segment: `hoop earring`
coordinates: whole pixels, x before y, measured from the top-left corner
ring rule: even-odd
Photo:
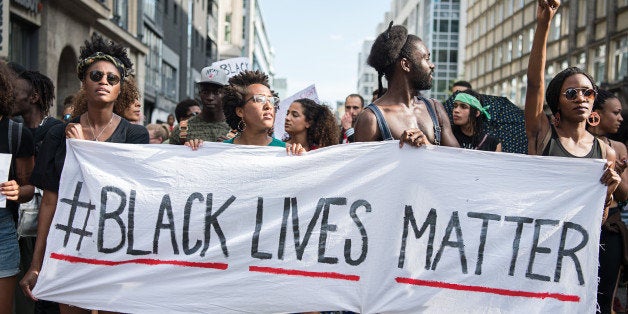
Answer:
[[[558,112],[551,117],[553,117],[552,122],[552,124],[556,127],[558,127],[560,123],[560,113]]]
[[[237,130],[240,132],[243,132],[246,128],[246,123],[241,119],[238,124],[237,126]]]
[[[601,122],[601,118],[599,114],[597,112],[593,111],[587,119],[587,124],[590,124],[588,125],[594,127],[597,126]]]

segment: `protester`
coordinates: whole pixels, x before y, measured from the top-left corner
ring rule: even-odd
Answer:
[[[198,91],[202,106],[202,110],[200,114],[189,119],[187,123],[179,122],[179,126],[175,127],[170,137],[169,144],[182,145],[191,140],[202,141],[209,141],[213,142],[225,140],[227,135],[231,130],[225,121],[222,109],[223,88],[227,83],[227,77],[223,70],[219,69],[215,69],[210,66],[205,68],[201,72],[201,80],[197,82]]]
[[[330,109],[326,106],[318,104],[310,99],[303,98],[294,101],[288,109],[285,121],[284,129],[289,136],[285,143],[292,144],[300,144],[307,151],[337,144],[338,132],[338,127],[334,116]]]
[[[490,115],[480,101],[480,95],[474,91],[469,89],[458,93],[455,97],[453,107],[453,124],[452,128],[453,132],[461,148],[489,151],[502,151],[501,144],[498,139],[481,130],[486,121],[490,120]]]
[[[159,124],[148,124],[146,127],[149,133],[149,143],[152,144],[162,144],[167,138],[168,140],[167,128],[163,126],[165,125]]]
[[[467,81],[456,81],[458,82],[454,82],[451,88],[451,92],[452,94],[457,92],[459,91],[463,91],[467,90],[472,89],[472,85]]]
[[[373,103],[366,107],[359,116],[355,126],[355,141],[374,141],[400,139],[400,147],[405,143],[415,146],[420,146],[430,144],[443,145],[455,147],[459,146],[451,130],[450,121],[442,104],[435,100],[428,100],[420,94],[420,90],[429,90],[432,86],[432,76],[434,65],[430,60],[430,53],[421,39],[415,35],[409,34],[404,26],[399,25],[393,26],[391,22],[387,30],[380,34],[373,43],[367,63],[378,71],[379,89],[383,88],[381,80],[384,75],[388,82],[388,91]]]
[[[235,137],[224,141],[224,143],[247,145],[286,147],[288,153],[298,155],[305,152],[305,148],[300,144],[288,145],[280,140],[271,136],[270,132],[273,128],[276,111],[279,103],[279,98],[273,95],[269,84],[267,75],[259,71],[250,71],[246,70],[236,75],[229,79],[229,85],[225,88],[223,100],[223,105],[224,115],[228,124],[232,129],[236,129],[238,133]]]
[[[379,89],[375,89],[372,93],[372,99],[371,101],[372,103],[387,92],[388,89],[386,88],[377,88]],[[381,89],[381,93],[380,91]]]
[[[588,131],[596,137],[604,142],[616,152],[618,158],[615,162],[615,171],[621,176],[622,180],[615,192],[609,210],[608,217],[602,228],[600,238],[599,263],[598,275],[599,279],[598,286],[598,302],[606,304],[605,309],[610,309],[609,303],[614,302],[615,294],[620,277],[621,266],[628,267],[628,254],[625,250],[628,244],[628,231],[621,217],[621,207],[620,202],[625,202],[628,198],[628,174],[625,170],[628,153],[625,145],[621,142],[610,140],[608,136],[617,132],[623,120],[621,113],[622,107],[618,98],[613,93],[599,88],[593,107],[593,112],[588,119]]]
[[[27,181],[32,171],[34,162],[33,156],[34,150],[34,144],[31,132],[26,128],[10,120],[14,104],[14,94],[12,82],[17,81],[17,76],[4,62],[0,62],[0,153],[12,154],[9,172],[9,180],[0,184],[0,193],[6,197],[6,206],[0,209],[0,311],[12,314],[17,275],[20,270],[20,251],[15,224],[18,204],[28,201],[33,197],[34,189]]]
[[[135,80],[131,77],[127,77],[121,87],[121,91],[114,106],[114,112],[124,118],[128,121],[135,124],[143,124],[143,114],[141,109],[140,94],[139,88],[137,86]]]
[[[603,221],[613,201],[613,194],[619,185],[621,178],[615,170],[616,153],[612,148],[586,131],[586,124],[591,112],[596,95],[596,87],[590,75],[576,67],[570,67],[558,73],[550,82],[545,96],[545,80],[544,76],[546,60],[546,48],[551,20],[556,13],[560,4],[557,0],[539,0],[537,11],[537,25],[530,55],[527,74],[528,78],[525,108],[525,122],[529,145],[528,150],[530,155],[559,156],[577,158],[606,158],[608,161],[600,181],[607,186],[605,203],[602,207],[604,211]],[[598,302],[602,313],[610,313],[612,304],[612,295],[606,295],[598,294]],[[554,116],[554,126],[550,122],[543,111],[544,96]]]
[[[13,111],[13,115],[22,117],[24,124],[31,132],[33,136],[34,146],[34,156],[37,157],[40,148],[48,131],[54,126],[63,122],[48,115],[50,110],[53,105],[55,87],[51,79],[37,71],[30,71],[26,70],[21,72],[17,80],[15,80],[15,105]],[[35,308],[44,312],[49,311],[58,311],[58,307],[57,303],[40,300],[35,304],[28,298],[19,291],[16,294],[15,308],[17,312],[31,311]],[[35,237],[22,237],[19,239],[20,249],[20,265],[21,275],[30,266],[35,243]],[[33,200],[21,205],[21,210],[25,210],[29,209],[35,212],[39,209],[42,192],[40,189],[35,189]]]
[[[341,119],[340,143],[349,143],[355,141],[354,136],[354,127],[358,116],[364,107],[364,100],[362,96],[358,94],[351,94],[345,98],[345,113]]]
[[[201,113],[201,109],[200,105],[197,100],[188,98],[181,101],[176,105],[175,110],[175,115],[176,119],[179,124],[183,121],[185,121]]]
[[[175,116],[173,114],[169,114],[166,122],[168,126],[168,131],[171,132],[173,131],[174,127],[175,120]]]
[[[65,98],[63,103],[64,107],[62,116],[63,122],[68,122],[72,118],[72,114],[74,110],[73,104],[75,96],[76,95],[70,95]]]
[[[87,107],[87,111],[71,120],[67,125],[57,125],[51,129],[45,139],[37,158],[36,165],[31,178],[31,182],[44,191],[39,214],[39,220],[37,238],[32,264],[20,284],[25,294],[36,300],[31,292],[36,283],[43,261],[47,237],[56,208],[61,173],[65,159],[66,147],[65,142],[66,138],[119,143],[132,143],[143,144],[148,143],[149,139],[146,128],[132,124],[113,112],[115,102],[120,93],[121,86],[127,75],[132,69],[132,62],[128,57],[125,48],[111,41],[106,42],[99,35],[93,34],[91,41],[86,41],[81,50],[77,71],[79,80],[81,80]],[[77,308],[61,304],[60,308],[62,312],[79,312]]]

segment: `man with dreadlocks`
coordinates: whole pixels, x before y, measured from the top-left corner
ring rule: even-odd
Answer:
[[[381,79],[384,75],[388,82],[388,91],[382,95],[373,103],[366,107],[358,117],[355,128],[355,141],[371,141],[399,139],[401,147],[405,143],[415,146],[431,144],[459,147],[458,143],[453,135],[447,114],[442,104],[433,99],[425,99],[419,91],[431,89],[432,83],[432,76],[434,65],[430,60],[430,53],[420,38],[407,32],[406,28],[399,25],[393,26],[391,21],[388,29],[376,38],[367,61],[369,65],[376,69],[379,75],[379,90],[383,90]]]

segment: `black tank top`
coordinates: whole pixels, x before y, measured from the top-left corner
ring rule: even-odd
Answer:
[[[558,156],[562,157],[583,158],[588,158],[603,159],[602,148],[597,138],[594,139],[593,144],[591,149],[587,155],[581,157],[573,155],[567,151],[558,139],[558,135],[553,125],[550,125],[551,130],[552,134],[550,139],[543,151],[542,156]]]

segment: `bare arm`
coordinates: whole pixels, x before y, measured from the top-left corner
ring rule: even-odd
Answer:
[[[614,150],[617,156],[615,163],[615,170],[620,176],[622,180],[617,188],[613,194],[615,202],[622,202],[628,200],[628,172],[625,171],[626,165],[626,160],[628,157],[628,151],[624,143],[613,141],[611,141],[613,150]]]
[[[35,157],[31,156],[26,157],[16,158],[16,176],[17,174],[16,182],[20,185],[19,192],[18,202],[21,203],[27,202],[31,200],[34,194],[34,186],[30,184],[29,180],[33,170],[34,166],[34,158]]]
[[[460,147],[452,131],[451,124],[445,109],[443,105],[438,101],[434,99],[434,104],[436,108],[438,113],[438,117],[441,129],[441,145],[445,146],[454,147]]]
[[[356,142],[380,141],[381,136],[375,115],[372,111],[368,110],[363,110],[358,116],[354,129],[355,129],[354,137]]]
[[[527,87],[524,114],[525,114],[525,121],[526,133],[528,141],[528,154],[533,155],[538,155],[542,153],[539,143],[545,136],[550,131],[548,122],[543,111],[544,97],[544,72],[546,61],[546,48],[550,24],[553,17],[556,13],[561,1],[557,0],[539,0],[537,10],[537,25],[530,54],[527,75]]]
[[[59,193],[47,190],[44,190],[40,207],[38,218],[38,226],[36,242],[30,267],[20,282],[20,285],[25,294],[34,300],[35,299],[31,292],[35,285],[42,266],[46,247],[47,238],[54,215],[56,210],[56,206]]]

